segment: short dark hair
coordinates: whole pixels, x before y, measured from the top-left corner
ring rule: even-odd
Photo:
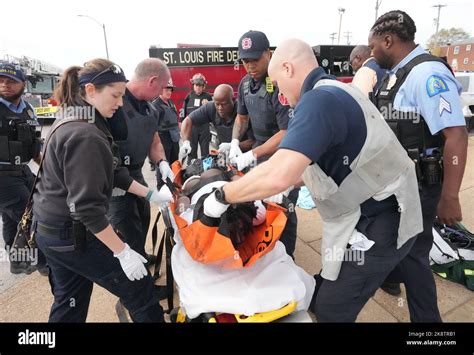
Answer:
[[[395,10],[384,14],[378,18],[374,24],[371,29],[372,33],[376,35],[381,35],[387,33],[391,33],[396,35],[404,42],[413,41],[415,36],[416,30],[416,26],[412,18],[406,13],[400,10]]]

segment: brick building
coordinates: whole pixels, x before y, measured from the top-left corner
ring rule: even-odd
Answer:
[[[440,56],[444,56],[447,57],[448,62],[452,67],[454,71],[474,71],[474,37],[471,37],[465,40],[457,42],[448,46],[441,47],[441,52]]]

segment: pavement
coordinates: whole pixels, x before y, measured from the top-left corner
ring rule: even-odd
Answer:
[[[0,322],[47,322],[50,308],[53,299],[47,277],[41,276],[37,271],[30,275],[13,275],[9,273],[9,262],[0,258]],[[297,208],[298,222],[298,236],[295,254],[295,262],[311,274],[319,273],[321,267],[321,252],[322,222],[317,209],[307,210]],[[444,322],[474,322],[474,293],[463,286],[435,276],[437,288],[439,308]],[[357,322],[409,322],[409,315],[405,291],[402,284],[402,294],[397,297],[391,296],[379,289],[376,293],[367,303],[357,318]],[[470,230],[474,232],[474,133],[469,136],[468,161],[460,193],[460,198],[463,214],[463,223]],[[94,285],[87,322],[119,322],[115,309],[117,298],[101,287]],[[149,165],[145,163],[143,172],[151,187],[154,183],[154,174],[149,171]],[[151,253],[151,237],[148,237],[147,251]],[[159,229],[159,236],[163,230],[163,225],[160,220]],[[3,238],[0,238],[0,253],[3,247]],[[157,210],[152,209],[152,219],[156,216]],[[180,303],[175,293],[175,305]],[[158,284],[164,284],[165,280],[159,279]],[[161,304],[166,308],[164,300]]]

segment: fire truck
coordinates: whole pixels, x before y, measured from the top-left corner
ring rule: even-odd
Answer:
[[[175,48],[159,48],[153,45],[149,48],[149,57],[162,59],[169,66],[175,89],[172,98],[180,112],[180,117],[183,118],[183,103],[186,96],[192,89],[190,81],[194,74],[199,73],[203,74],[208,82],[206,90],[212,94],[217,85],[224,83],[232,85],[236,94],[241,79],[246,75],[246,71],[238,57],[238,48],[201,45],[179,45]],[[336,76],[340,81],[351,82],[353,76],[352,69],[349,63],[349,57],[354,46],[321,45],[312,47],[320,66],[328,73]]]
[[[55,114],[58,109],[55,104],[51,99],[55,86],[62,71],[61,69],[52,65],[37,59],[31,58],[26,56],[16,57],[5,53],[3,60],[12,63],[19,64],[27,77],[27,86],[26,84],[24,99],[32,105],[38,118],[40,124],[53,122],[55,118]]]

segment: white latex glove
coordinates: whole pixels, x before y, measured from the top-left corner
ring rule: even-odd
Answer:
[[[219,218],[225,213],[229,206],[229,204],[224,204],[218,201],[217,200],[215,196],[215,191],[207,197],[204,202],[204,214],[209,217],[214,218]]]
[[[257,226],[261,224],[265,221],[266,217],[266,209],[260,200],[256,200],[254,203],[255,207],[257,207],[257,215],[253,220],[252,222],[253,226]]]
[[[219,145],[218,152],[221,153],[228,153],[230,151],[231,147],[231,143],[222,143]]]
[[[173,196],[169,188],[165,185],[163,185],[163,187],[159,190],[161,191],[153,190],[152,189],[152,193],[147,196],[150,196],[146,199],[151,202],[161,207],[168,204],[173,198]]]
[[[189,140],[185,140],[182,145],[179,151],[179,155],[178,157],[181,162],[184,158],[185,158],[190,154],[192,149]]]
[[[231,163],[236,166],[239,171],[241,171],[247,167],[252,165],[256,165],[257,161],[256,156],[254,155],[252,150],[249,151],[239,156],[230,159]]]
[[[170,167],[168,162],[163,160],[163,161],[160,162],[159,167],[159,168],[161,175],[163,181],[166,182],[166,179],[169,178],[173,182],[175,178],[175,176]]]
[[[238,139],[232,139],[230,148],[229,153],[229,159],[231,160],[236,157],[242,155],[242,152],[239,145],[240,143]]]
[[[288,197],[289,193],[294,189],[294,186],[292,185],[286,190],[282,192],[269,197],[262,201],[275,203],[277,204],[281,204],[283,201],[283,197]]]
[[[147,261],[144,257],[129,247],[130,246],[125,242],[125,248],[119,253],[114,255],[114,257],[118,258],[121,266],[124,272],[130,281],[139,280],[147,275],[147,271],[144,265]]]

